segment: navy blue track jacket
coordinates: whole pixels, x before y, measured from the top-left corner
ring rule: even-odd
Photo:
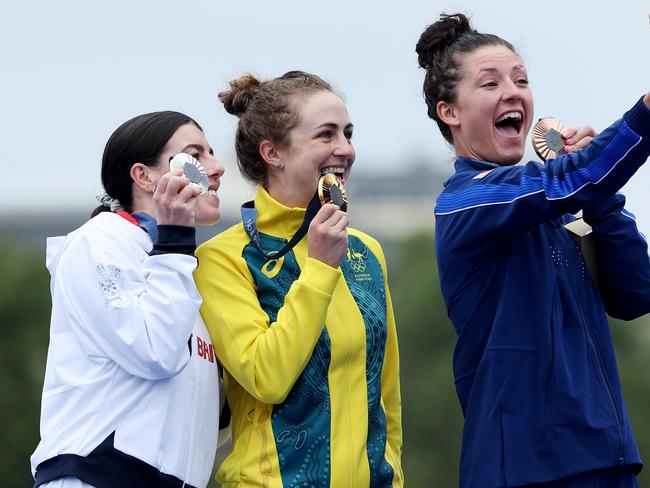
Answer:
[[[638,231],[633,216],[623,209],[625,198],[616,193],[650,155],[650,113],[641,100],[624,117],[600,134],[586,149],[548,161],[546,165],[533,162],[512,167],[464,158],[457,159],[454,173],[436,202],[436,249],[443,297],[458,336],[454,357],[454,371],[457,392],[465,418],[460,471],[460,487],[507,487],[553,480],[584,471],[622,465],[642,466],[623,398],[606,315],[628,320],[650,312],[650,263],[646,241]],[[579,209],[592,226],[599,269],[598,287],[594,284],[577,243],[563,226]]]

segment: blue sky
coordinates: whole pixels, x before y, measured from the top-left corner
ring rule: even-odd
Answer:
[[[591,124],[599,131],[618,118],[650,87],[648,3],[641,0],[620,2],[548,0],[536,3],[511,0],[360,2],[333,0],[326,2],[252,0],[247,2],[118,0],[45,2],[5,0],[2,11],[0,101],[5,187],[0,196],[0,212],[89,209],[95,206],[94,195],[100,191],[99,170],[102,149],[110,133],[122,122],[136,114],[170,108],[187,113],[201,122],[216,153],[226,166],[222,198],[239,204],[242,183],[234,162],[232,143],[235,118],[225,113],[215,96],[231,79],[246,71],[270,78],[293,68],[316,72],[345,93],[354,127],[357,158],[354,172],[380,171],[395,172],[414,162],[424,162],[442,172],[450,171],[451,152],[428,117],[421,95],[422,73],[417,66],[414,45],[425,26],[436,20],[441,11],[470,13],[476,29],[497,34],[514,43],[528,68],[535,100],[536,116],[554,116],[569,126]],[[650,235],[650,167],[644,167],[625,189],[631,209],[638,214],[643,232]]]

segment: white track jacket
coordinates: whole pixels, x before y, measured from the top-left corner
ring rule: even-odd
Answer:
[[[98,215],[67,236],[47,239],[47,267],[51,274],[52,313],[49,346],[41,409],[41,441],[31,458],[32,474],[36,473],[39,464],[60,454],[87,456],[114,432],[113,447],[195,487],[204,487],[209,481],[217,446],[218,420],[220,408],[217,363],[210,337],[198,313],[201,300],[193,280],[196,259],[190,255],[171,253],[149,256],[153,241],[142,229],[118,215],[106,212]]]

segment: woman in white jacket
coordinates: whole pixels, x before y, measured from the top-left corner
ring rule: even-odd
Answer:
[[[201,127],[191,118],[177,112],[164,111],[140,115],[124,123],[111,135],[103,154],[101,176],[106,194],[90,220],[67,236],[47,239],[47,266],[51,274],[52,309],[50,338],[41,409],[41,441],[30,459],[36,486],[56,487],[205,486],[210,478],[217,442],[219,403],[217,365],[210,337],[198,314],[201,299],[193,281],[195,238],[195,223],[212,224],[220,220],[219,200],[216,194],[224,168],[216,159]],[[208,191],[190,183],[180,170],[169,171],[169,159],[178,152],[190,153],[203,165],[208,177]]]

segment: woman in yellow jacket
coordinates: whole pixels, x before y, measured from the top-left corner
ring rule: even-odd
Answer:
[[[315,75],[293,71],[273,80],[261,81],[248,74],[230,82],[230,89],[218,95],[228,112],[240,118],[236,138],[237,160],[243,176],[259,185],[254,201],[243,206],[243,221],[199,247],[196,281],[203,298],[201,312],[215,344],[217,356],[223,366],[225,390],[232,413],[233,450],[219,469],[218,479],[225,487],[364,487],[402,487],[403,479],[400,459],[402,442],[398,347],[383,252],[376,240],[348,226],[347,214],[331,202],[320,207],[308,227],[307,235],[281,257],[272,255],[294,237],[305,220],[321,174],[333,173],[344,183],[356,156],[351,141],[353,127],[343,100],[330,85]]]

